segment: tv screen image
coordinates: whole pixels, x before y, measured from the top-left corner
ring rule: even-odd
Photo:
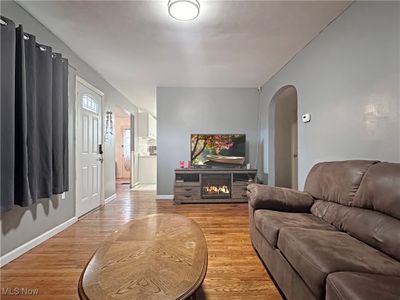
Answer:
[[[208,165],[212,166],[215,165],[219,166],[230,165],[244,165],[246,154],[246,136],[243,134],[191,134],[191,161],[192,165]]]

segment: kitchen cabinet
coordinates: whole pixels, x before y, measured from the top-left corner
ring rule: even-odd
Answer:
[[[154,139],[154,141],[157,137],[157,131],[156,120],[151,114],[147,113],[139,113],[138,116],[138,136],[142,138]]]

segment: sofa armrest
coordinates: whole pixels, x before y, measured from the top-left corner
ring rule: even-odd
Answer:
[[[286,188],[274,187],[266,185],[256,184],[250,184],[247,188],[247,192],[250,204],[254,209],[267,209],[279,211],[290,212],[310,212],[310,209],[314,201],[313,197],[310,194],[292,189]]]

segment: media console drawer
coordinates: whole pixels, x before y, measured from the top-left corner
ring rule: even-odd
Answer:
[[[186,185],[187,186],[181,185],[175,187],[175,201],[179,202],[182,201],[192,201],[200,198],[200,186]]]
[[[200,199],[200,194],[175,194],[175,201],[179,201],[192,200],[196,200]]]
[[[175,193],[178,194],[200,194],[200,188],[198,185],[197,187],[189,186],[185,187],[181,186],[177,186],[175,189]]]
[[[233,185],[232,192],[234,193],[238,193],[242,192],[246,193],[247,191],[247,185],[243,185],[237,186]]]
[[[200,197],[200,187],[190,187],[192,186],[185,187],[181,187],[181,186],[175,188],[175,195],[178,196],[182,196],[186,198],[188,197],[186,196]]]

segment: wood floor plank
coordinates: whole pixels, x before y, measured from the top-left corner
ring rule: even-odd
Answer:
[[[120,226],[135,218],[155,213],[177,213],[191,218],[199,224],[203,231],[207,241],[209,257],[207,274],[201,289],[198,293],[198,299],[269,299],[273,300],[282,299],[277,289],[263,267],[250,242],[248,228],[248,215],[247,204],[240,203],[230,204],[189,204],[175,205],[171,200],[155,200],[155,192],[131,192],[127,185],[117,185],[117,199],[85,216],[72,226],[7,265],[1,269],[1,284],[2,292],[1,299],[19,300],[30,299],[52,300],[57,299],[78,299],[77,288],[79,277],[84,267],[94,252],[107,237]],[[10,296],[4,295],[4,288],[25,288],[38,289],[38,295],[26,296],[16,295]]]

